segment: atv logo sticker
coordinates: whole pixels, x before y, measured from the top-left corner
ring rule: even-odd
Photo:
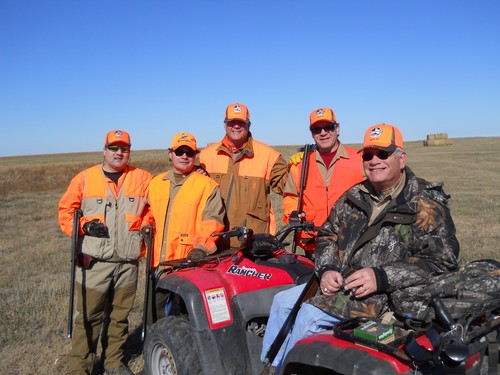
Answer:
[[[208,304],[208,308],[213,325],[215,324],[230,320],[230,315],[228,307],[224,289],[222,288],[218,288],[209,290],[204,291],[206,300]]]
[[[269,273],[263,273],[258,271],[254,268],[240,267],[236,265],[231,265],[227,271],[226,272],[226,273],[231,274],[242,276],[255,277],[259,279],[266,280],[270,280],[273,274]]]

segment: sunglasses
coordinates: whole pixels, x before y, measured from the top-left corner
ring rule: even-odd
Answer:
[[[110,145],[106,147],[108,150],[114,153],[118,152],[120,149],[123,153],[127,153],[130,152],[130,147],[128,146],[120,146]]]
[[[187,157],[190,158],[194,157],[196,154],[196,152],[194,150],[190,149],[178,149],[174,150],[175,155],[179,157],[183,156],[185,153]]]
[[[310,129],[313,135],[317,135],[321,133],[324,129],[326,133],[330,133],[335,131],[336,127],[336,125],[325,125],[327,126],[322,126],[314,127]]]
[[[394,152],[389,152],[382,150],[374,152],[372,151],[363,153],[362,156],[363,161],[371,161],[375,155],[377,158],[381,160],[385,160],[389,158],[393,153]]]

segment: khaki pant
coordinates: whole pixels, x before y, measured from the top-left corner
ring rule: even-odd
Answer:
[[[68,357],[68,374],[91,374],[96,356],[98,342],[104,320],[108,320],[107,331],[103,334],[108,340],[100,340],[103,347],[104,368],[111,369],[119,367],[123,358],[123,348],[128,336],[128,316],[133,306],[136,292],[138,269],[137,264],[126,263],[96,262],[90,269],[84,270],[77,267],[75,292],[77,299],[76,306],[77,314],[74,321],[72,344]]]

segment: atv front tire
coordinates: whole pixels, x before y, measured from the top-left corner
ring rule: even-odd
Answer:
[[[156,322],[147,333],[144,348],[145,371],[147,375],[190,375],[202,373],[201,366],[196,350],[188,319],[183,316],[169,316]]]

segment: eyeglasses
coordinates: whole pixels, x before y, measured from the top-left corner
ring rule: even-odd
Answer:
[[[107,148],[110,151],[114,153],[118,152],[120,149],[123,153],[127,153],[130,152],[130,146],[124,146],[108,145]]]
[[[175,155],[179,157],[183,156],[185,153],[187,157],[190,158],[194,157],[196,154],[196,152],[194,150],[190,149],[183,149],[177,148],[179,149],[174,150]]]
[[[321,133],[323,130],[327,133],[331,133],[335,131],[336,127],[335,123],[334,125],[318,126],[310,129],[313,135],[317,135]]]
[[[389,158],[393,153],[394,152],[388,152],[384,150],[380,150],[375,152],[372,151],[363,153],[362,156],[363,161],[371,161],[375,155],[377,158],[381,160],[385,160]]]
[[[232,127],[238,125],[240,127],[244,127],[250,124],[248,122],[241,120],[228,120],[230,121],[226,121],[225,124],[230,127]]]

